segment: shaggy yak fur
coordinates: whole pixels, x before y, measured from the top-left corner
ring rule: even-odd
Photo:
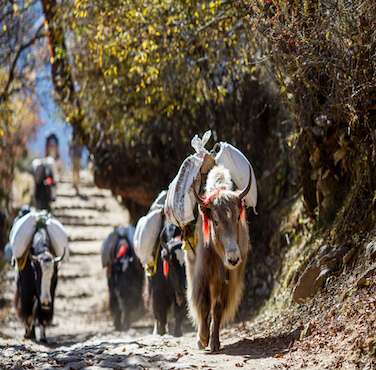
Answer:
[[[195,253],[189,250],[186,254],[187,278],[187,297],[190,315],[197,327],[197,344],[200,349],[206,348],[210,343],[210,351],[215,352],[220,350],[219,329],[234,318],[243,294],[245,268],[249,249],[249,235],[244,204],[242,199],[248,192],[250,184],[243,191],[233,191],[233,185],[229,171],[221,166],[216,166],[209,172],[204,197],[202,198],[195,194],[199,202],[200,212],[196,226],[195,235],[197,242]]]

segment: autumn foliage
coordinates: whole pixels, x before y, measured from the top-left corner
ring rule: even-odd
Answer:
[[[375,183],[374,171],[375,153],[376,74],[374,23],[376,10],[372,1],[359,0],[355,1],[286,1],[272,0],[263,2],[242,1],[239,8],[247,14],[248,24],[255,34],[261,49],[267,60],[266,66],[279,86],[281,95],[295,123],[295,144],[301,159],[300,164],[301,180],[306,203],[309,210],[323,220],[331,220],[342,207],[341,215],[346,215],[345,220],[350,221],[361,208],[365,215],[371,216],[374,199]],[[372,217],[368,217],[368,221],[372,223]]]
[[[238,11],[231,2],[223,1],[197,2],[175,1],[104,1],[93,7],[89,1],[75,1],[75,7],[65,8],[60,18],[74,35],[69,47],[73,60],[72,73],[76,80],[83,122],[79,125],[93,154],[96,167],[95,176],[98,185],[111,188],[116,193],[122,195],[128,206],[133,202],[146,208],[157,193],[168,185],[184,158],[191,152],[190,141],[194,134],[203,132],[209,128],[213,130],[215,138],[230,141],[248,153],[254,150],[251,141],[252,130],[251,125],[252,120],[262,120],[280,108],[269,106],[267,87],[258,78],[259,73],[253,62],[253,44],[245,24],[239,17]],[[68,109],[68,119],[74,120],[75,112]]]
[[[76,93],[80,102],[79,109],[66,110],[68,119],[79,124],[82,135],[94,155],[97,183],[123,196],[129,206],[135,203],[146,207],[158,191],[169,183],[179,164],[190,150],[189,141],[193,134],[211,127],[216,138],[230,141],[264,165],[262,155],[254,136],[256,130],[260,140],[267,140],[268,130],[261,134],[257,122],[267,122],[273,108],[276,124],[282,131],[291,154],[296,162],[306,206],[312,217],[329,222],[346,202],[347,194],[361,182],[368,195],[373,188],[373,181],[362,175],[369,172],[370,159],[374,157],[373,119],[375,106],[374,86],[375,78],[373,24],[375,10],[370,1],[336,2],[281,1],[277,0],[249,2],[207,1],[197,2],[154,0],[146,1],[103,1],[94,7],[89,0],[77,0],[72,7],[59,7],[54,20],[67,32],[71,31],[68,53],[72,56],[71,73],[76,83]],[[361,149],[362,156],[354,149]]]

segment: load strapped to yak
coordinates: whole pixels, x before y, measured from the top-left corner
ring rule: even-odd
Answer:
[[[179,227],[183,231],[184,248],[194,250],[196,244],[193,238],[195,225],[198,213],[196,205],[197,203],[194,191],[199,194],[204,191],[207,175],[215,165],[221,165],[229,170],[235,186],[239,189],[244,189],[251,182],[250,188],[244,199],[245,206],[252,207],[256,214],[257,194],[257,188],[255,175],[251,164],[245,156],[235,147],[225,142],[216,143],[210,153],[205,147],[211,136],[211,131],[207,131],[201,139],[196,134],[190,143],[196,152],[184,160],[177,174],[170,184],[168,190],[161,193],[151,207],[147,215],[139,219],[136,227],[134,244],[136,253],[143,264],[150,273],[155,269],[156,253],[163,217],[165,216],[167,221]]]
[[[22,270],[24,267],[29,254],[35,232],[41,228],[45,228],[49,237],[51,244],[51,253],[56,257],[67,258],[69,255],[68,236],[63,226],[60,222],[45,211],[35,211],[30,209],[27,213],[24,213],[17,217],[10,232],[9,242],[12,252],[13,257],[16,261],[18,270]]]
[[[251,164],[241,151],[230,144],[223,142],[216,143],[210,153],[205,147],[211,136],[211,132],[207,131],[200,140],[197,134],[192,140],[191,144],[196,153],[186,158],[169,187],[164,208],[164,212],[168,221],[176,225],[182,229],[184,241],[184,249],[194,249],[196,243],[193,239],[195,223],[197,218],[197,201],[194,192],[201,194],[204,190],[208,173],[216,165],[220,165],[228,169],[235,186],[239,189],[244,189],[250,182],[251,186],[244,200],[245,206],[252,207],[256,215],[257,195],[257,186],[253,168]]]
[[[154,275],[156,271],[159,246],[159,239],[163,223],[163,212],[164,204],[166,199],[167,191],[162,191],[152,204],[147,214],[139,219],[136,226],[134,237],[134,246],[136,255],[140,260],[146,271],[149,276]]]

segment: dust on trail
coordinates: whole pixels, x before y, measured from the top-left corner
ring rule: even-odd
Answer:
[[[70,236],[71,255],[69,260],[61,263],[55,303],[55,313],[53,325],[47,329],[48,344],[44,345],[23,339],[24,328],[16,317],[12,304],[14,292],[14,271],[7,269],[4,290],[1,295],[4,299],[0,303],[0,369],[110,369],[139,368],[183,369],[187,368],[220,369],[246,368],[251,369],[272,369],[279,364],[278,355],[289,347],[289,340],[278,340],[270,342],[258,339],[250,340],[247,332],[237,328],[223,330],[221,337],[223,350],[218,354],[213,355],[196,349],[195,334],[192,330],[180,338],[153,336],[150,318],[138,322],[126,333],[114,332],[108,309],[108,299],[105,272],[102,268],[99,253],[101,243],[114,226],[121,224],[126,225],[128,221],[128,214],[107,191],[95,188],[89,175],[85,174],[81,191],[82,197],[76,196],[69,178],[65,177],[59,185],[57,202],[54,207],[54,213],[65,226]]]

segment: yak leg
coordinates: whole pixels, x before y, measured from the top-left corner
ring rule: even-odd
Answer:
[[[120,302],[121,318],[121,326],[123,331],[124,331],[128,330],[130,326],[130,322],[129,317],[130,312],[127,312],[127,308],[125,303],[124,301],[124,297],[122,297]]]
[[[166,333],[166,329],[167,319],[159,318],[160,319],[155,319],[154,325],[154,329],[153,333],[154,335],[158,334],[159,335],[163,335]]]
[[[210,351],[214,353],[214,352],[218,352],[220,348],[219,333],[221,319],[222,313],[222,306],[221,304],[218,300],[212,307],[212,313],[211,311],[212,321],[210,331]]]
[[[164,335],[166,332],[167,316],[167,312],[168,308],[166,302],[158,301],[154,295],[153,300],[153,310],[155,321],[154,330],[154,334]]]
[[[122,330],[121,319],[121,312],[117,292],[114,286],[112,279],[108,279],[109,293],[109,304],[115,330],[121,331]]]
[[[27,317],[27,318],[24,323],[25,323],[25,331],[24,338],[27,339],[32,339],[32,340],[36,339],[35,331],[35,327],[34,318],[32,314],[31,316]]]
[[[33,324],[29,325],[25,325],[25,331],[24,338],[26,339],[30,339],[35,340],[36,338],[35,329],[35,325]]]
[[[173,335],[177,337],[183,336],[182,335],[182,330],[181,328],[185,313],[185,307],[183,304],[179,305],[175,300],[174,305],[174,310],[175,322],[174,331]]]
[[[38,304],[36,299],[34,297],[34,300],[32,310],[32,314],[29,316],[27,318],[25,322],[25,336],[24,334],[25,339],[30,339],[34,340],[36,339],[35,330],[35,318]]]
[[[208,294],[205,294],[199,306],[198,319],[198,323],[197,344],[199,349],[204,349],[208,346],[210,333],[209,331],[210,319],[210,306]]]
[[[40,331],[40,341],[43,342],[47,342],[46,337],[45,327],[44,325],[40,325],[39,329]]]

